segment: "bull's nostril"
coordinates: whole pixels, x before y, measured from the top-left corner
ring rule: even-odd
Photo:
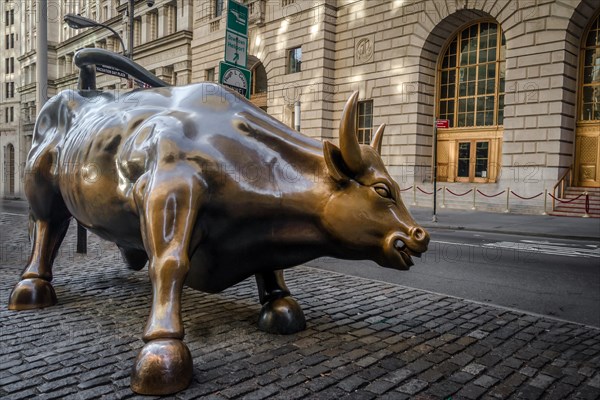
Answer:
[[[426,236],[426,234],[425,230],[419,227],[416,227],[412,228],[411,236],[416,240],[419,241],[423,240]]]

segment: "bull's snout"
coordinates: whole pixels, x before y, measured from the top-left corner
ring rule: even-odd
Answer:
[[[415,226],[409,229],[407,246],[413,251],[418,253],[422,253],[426,251],[430,238],[428,232],[420,226]]]
[[[411,256],[421,257],[421,253],[426,252],[430,238],[426,230],[418,226],[413,226],[405,231],[398,231],[391,234],[387,237],[384,246],[384,250],[386,257],[386,261],[381,263],[381,265],[393,268],[405,270],[409,269],[413,264]]]

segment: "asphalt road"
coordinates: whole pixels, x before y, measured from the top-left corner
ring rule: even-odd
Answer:
[[[324,269],[430,291],[443,294],[535,313],[600,327],[600,243],[513,235],[428,229],[432,239],[428,252],[420,259],[415,259],[415,264],[410,271],[398,271],[380,267],[373,262],[363,261],[352,261],[322,258],[306,264]],[[0,213],[27,214],[27,206],[24,202],[3,200],[0,204]]]
[[[351,261],[322,258],[309,263],[307,265],[325,269],[402,285],[467,299],[511,308],[600,327],[600,242],[590,242],[462,231],[428,229],[432,239],[428,252],[420,259],[415,259],[415,264],[410,271],[397,271],[380,267],[373,262]]]

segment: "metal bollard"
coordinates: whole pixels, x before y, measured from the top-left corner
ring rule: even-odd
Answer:
[[[475,186],[473,190],[473,199],[472,210],[476,210],[476,201],[477,187]]]
[[[417,205],[416,198],[416,189],[417,187],[416,182],[413,186],[413,200],[412,205],[415,206]]]
[[[442,191],[443,189],[442,198],[442,202],[440,206],[440,208],[444,208],[446,207],[445,202],[445,196],[446,190],[446,186],[443,186]]]
[[[588,212],[589,202],[589,195],[587,191],[585,193],[584,191],[585,196],[584,205],[585,214],[581,217],[585,218],[589,218],[590,216]]]
[[[547,212],[547,189],[544,189],[544,210],[542,214],[543,215],[548,215]]]
[[[507,190],[506,203],[506,207],[504,211],[505,213],[509,213],[510,212],[509,208],[510,192],[510,187],[508,187]]]

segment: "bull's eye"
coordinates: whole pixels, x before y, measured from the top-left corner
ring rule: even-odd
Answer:
[[[391,198],[391,191],[387,185],[382,183],[379,183],[375,185],[374,184],[373,188],[379,196],[383,197],[384,198]]]

